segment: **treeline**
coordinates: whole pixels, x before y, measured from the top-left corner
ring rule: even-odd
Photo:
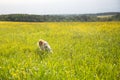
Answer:
[[[74,21],[77,22],[75,21],[80,22],[78,21],[82,22],[86,22],[101,21],[120,21],[120,13],[118,12],[116,13],[106,13],[92,14],[88,14],[74,15],[36,15],[22,14],[14,14],[0,15],[0,21],[13,21],[28,22],[70,22]]]

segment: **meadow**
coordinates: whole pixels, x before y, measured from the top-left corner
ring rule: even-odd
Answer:
[[[35,22],[37,23],[31,22],[0,22],[0,80],[120,80],[120,22]],[[43,39],[47,41],[50,44],[53,51],[53,54],[45,52],[40,51],[40,50],[37,45],[37,43],[39,39]]]

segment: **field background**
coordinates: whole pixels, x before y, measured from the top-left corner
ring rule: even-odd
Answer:
[[[38,23],[28,22],[0,22],[0,80],[119,80],[120,78],[120,22],[66,22],[42,22]],[[53,54],[48,53],[40,51],[37,45],[37,43],[39,39],[43,39],[49,42],[53,50]]]

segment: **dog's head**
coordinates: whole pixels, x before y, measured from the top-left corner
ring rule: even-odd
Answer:
[[[43,46],[44,40],[40,39],[39,42],[40,47],[42,44]]]

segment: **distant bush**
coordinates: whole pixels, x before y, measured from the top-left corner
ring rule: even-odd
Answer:
[[[0,15],[0,21],[13,21],[28,22],[73,22],[71,21],[78,22],[86,22],[101,21],[120,21],[120,13],[102,13],[100,14],[88,14],[74,15],[36,15],[22,14],[14,14]],[[107,16],[108,15],[113,15],[110,17],[102,17],[103,16]],[[101,16],[101,17],[97,17],[100,16]]]

